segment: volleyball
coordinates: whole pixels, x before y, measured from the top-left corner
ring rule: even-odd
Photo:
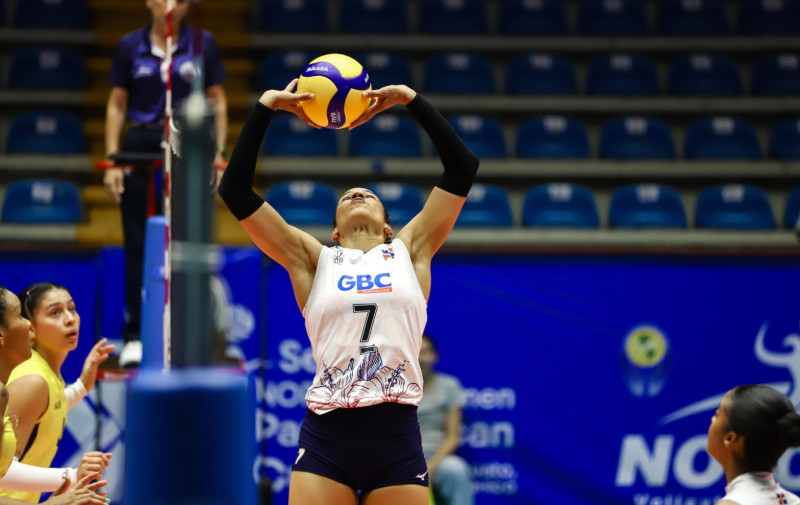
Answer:
[[[362,97],[362,93],[371,88],[369,75],[360,63],[351,57],[341,54],[326,54],[315,59],[306,66],[299,78],[297,93],[311,92],[315,95],[314,99],[301,102],[301,106],[309,119],[319,126],[334,129],[343,128],[362,115],[369,105],[371,99]]]

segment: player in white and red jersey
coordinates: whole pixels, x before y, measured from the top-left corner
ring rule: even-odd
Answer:
[[[290,505],[340,504],[345,505],[428,504],[428,473],[422,450],[416,407],[422,395],[422,378],[418,358],[431,283],[430,262],[453,228],[477,172],[478,161],[439,112],[408,86],[394,85],[363,93],[375,102],[350,128],[356,127],[396,104],[403,104],[432,139],[445,170],[420,213],[394,236],[387,212],[375,194],[363,188],[351,188],[338,200],[332,236],[335,247],[324,247],[316,238],[290,225],[251,188],[259,148],[274,110],[288,110],[316,128],[298,105],[314,95],[293,93],[297,79],[282,90],[268,90],[262,95],[244,125],[218,192],[259,249],[288,270],[298,307],[302,310],[317,366],[316,377],[306,396],[308,407],[299,438],[299,454],[293,469],[289,499]]]
[[[708,433],[707,452],[723,466],[727,482],[726,494],[717,505],[800,505],[800,497],[784,489],[775,481],[772,472],[782,454],[790,447],[800,447],[800,416],[796,413],[794,405],[784,394],[769,386],[749,384],[736,387],[725,395],[712,420]]]

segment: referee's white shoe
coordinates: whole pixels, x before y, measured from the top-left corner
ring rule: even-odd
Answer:
[[[121,351],[119,359],[119,364],[120,368],[139,368],[142,358],[142,344],[140,340],[133,340],[133,341],[126,342]]]

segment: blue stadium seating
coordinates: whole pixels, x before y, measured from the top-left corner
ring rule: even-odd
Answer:
[[[327,32],[329,28],[329,20],[326,0],[262,0],[259,15],[259,30],[273,32],[313,33]]]
[[[353,156],[394,157],[419,157],[422,153],[422,147],[419,129],[416,122],[410,118],[387,114],[382,114],[372,119],[368,122],[350,131],[349,138],[349,154]]]
[[[769,199],[765,191],[761,188],[745,185],[733,184],[710,187],[703,189],[698,197],[695,212],[695,219],[697,228],[736,229],[776,229],[776,224]]]
[[[457,227],[511,227],[513,222],[510,202],[505,190],[500,187],[478,183],[472,186],[467,198],[455,225]]]
[[[339,27],[342,32],[349,33],[371,33],[400,34],[408,32],[409,27],[408,16],[404,0],[344,0],[339,10]]]
[[[584,125],[578,120],[561,116],[544,116],[527,119],[517,128],[516,155],[521,158],[550,159],[585,159],[590,157],[591,151],[587,131]]]
[[[338,197],[333,187],[325,183],[313,181],[289,181],[271,185],[264,198],[289,224],[296,225],[328,226],[332,225],[338,202]]]
[[[743,94],[743,87],[739,69],[735,61],[726,56],[703,54],[693,54],[679,57],[670,64],[668,83],[670,93],[679,96],[734,96]]]
[[[525,54],[514,57],[506,66],[506,75],[505,79],[507,93],[514,95],[532,94],[537,95],[572,95],[577,94],[577,85],[574,67],[569,60],[561,56],[546,54]]]
[[[463,53],[449,53],[434,56],[428,59],[424,65],[423,74],[424,87],[428,92],[446,94],[492,94],[495,90],[494,74],[489,60],[480,55]]]
[[[260,83],[261,89],[284,89],[294,78],[298,78],[308,63],[319,55],[304,51],[280,51],[272,54],[265,59],[261,65],[260,78]]]
[[[800,54],[780,54],[762,57],[753,64],[751,80],[752,94],[760,96],[777,96],[800,95]]]
[[[504,0],[499,9],[498,20],[499,32],[506,35],[544,35],[549,36],[569,34],[569,26],[566,13],[561,0]]]
[[[769,152],[772,157],[779,160],[800,160],[800,120],[795,119],[780,122],[773,127],[769,141]]]
[[[84,59],[76,50],[68,49],[27,47],[19,50],[14,53],[11,60],[9,75],[9,85],[13,88],[36,89],[56,89],[63,90],[84,88],[86,83],[86,72]]]
[[[413,185],[395,182],[380,182],[382,183],[370,184],[364,187],[374,192],[381,201],[389,213],[391,224],[394,226],[403,225],[407,223],[422,210],[424,204],[422,194],[418,188]],[[399,228],[394,228],[396,233]]]
[[[358,54],[353,57],[358,61],[361,62],[368,71],[373,90],[391,84],[405,84],[413,88],[415,87],[410,64],[406,57],[401,54],[384,52],[371,52],[373,53]]]
[[[676,153],[670,129],[667,124],[659,120],[639,117],[628,117],[609,121],[604,124],[602,129],[599,148],[601,157],[611,159],[634,160],[676,159]]]
[[[72,182],[47,179],[29,179],[12,182],[7,188],[2,207],[2,221],[9,223],[75,223],[80,221],[82,213],[82,204],[78,190]]]
[[[422,0],[418,13],[418,24],[420,32],[426,34],[484,34],[488,32],[487,11],[482,0]]]
[[[7,153],[12,154],[77,154],[82,152],[84,147],[84,135],[82,121],[73,114],[61,112],[35,112],[20,114],[12,118],[9,128],[7,139]]]
[[[738,16],[738,29],[740,33],[748,35],[795,35],[800,34],[800,3],[795,0],[742,0],[739,5]]]
[[[506,148],[505,139],[502,127],[499,122],[490,118],[471,115],[463,115],[447,119],[473,153],[479,158],[502,158],[506,157]]]
[[[560,228],[598,228],[599,222],[597,207],[593,193],[586,186],[564,183],[540,184],[530,188],[524,193],[522,217],[523,225],[531,227]]]
[[[685,158],[692,159],[723,160],[727,159],[758,160],[762,158],[760,145],[754,126],[747,121],[726,117],[715,117],[708,119],[701,119],[690,124],[686,132],[684,144]]]
[[[687,220],[680,194],[676,189],[668,186],[656,184],[636,184],[620,187],[613,191],[609,208],[609,226],[620,228],[686,228]]]
[[[578,7],[577,22],[578,32],[585,35],[600,36],[629,36],[648,35],[648,26],[644,8],[640,0],[582,0]]]
[[[307,125],[298,118],[284,114],[273,116],[270,127],[266,133],[265,148],[268,153],[275,156],[337,156],[339,149],[335,130],[324,128],[318,130]]]
[[[587,69],[586,84],[587,93],[591,95],[636,96],[656,95],[660,93],[658,75],[654,64],[646,57],[622,54],[613,54],[598,57],[591,61]]]
[[[703,36],[726,35],[730,30],[724,6],[719,0],[663,0],[659,6],[657,16],[657,23],[659,32],[665,35],[676,36]]]
[[[800,229],[800,187],[796,187],[790,191],[787,197],[783,218],[784,227],[788,229]]]
[[[22,28],[74,29],[82,29],[88,26],[88,13],[86,0],[17,0],[15,4],[13,24],[17,27]]]

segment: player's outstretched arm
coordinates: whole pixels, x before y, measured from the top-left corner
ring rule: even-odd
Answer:
[[[252,188],[259,149],[275,110],[284,110],[294,113],[303,121],[317,128],[307,117],[300,106],[300,102],[314,97],[309,93],[297,94],[292,91],[298,82],[296,78],[283,90],[271,90],[264,92],[248,117],[237,141],[219,187],[218,193],[253,241],[262,251],[289,271],[299,301],[304,299],[310,289],[318,257],[322,247],[321,243],[310,235],[288,224],[273,207],[268,204]]]
[[[472,185],[479,166],[479,160],[470,150],[443,116],[422,96],[415,94],[414,99],[407,103],[407,108],[430,137],[440,157],[444,170],[440,180],[433,189],[421,212],[416,216],[397,234],[409,247],[413,261],[418,265],[428,263],[447,238],[455,223]]]

